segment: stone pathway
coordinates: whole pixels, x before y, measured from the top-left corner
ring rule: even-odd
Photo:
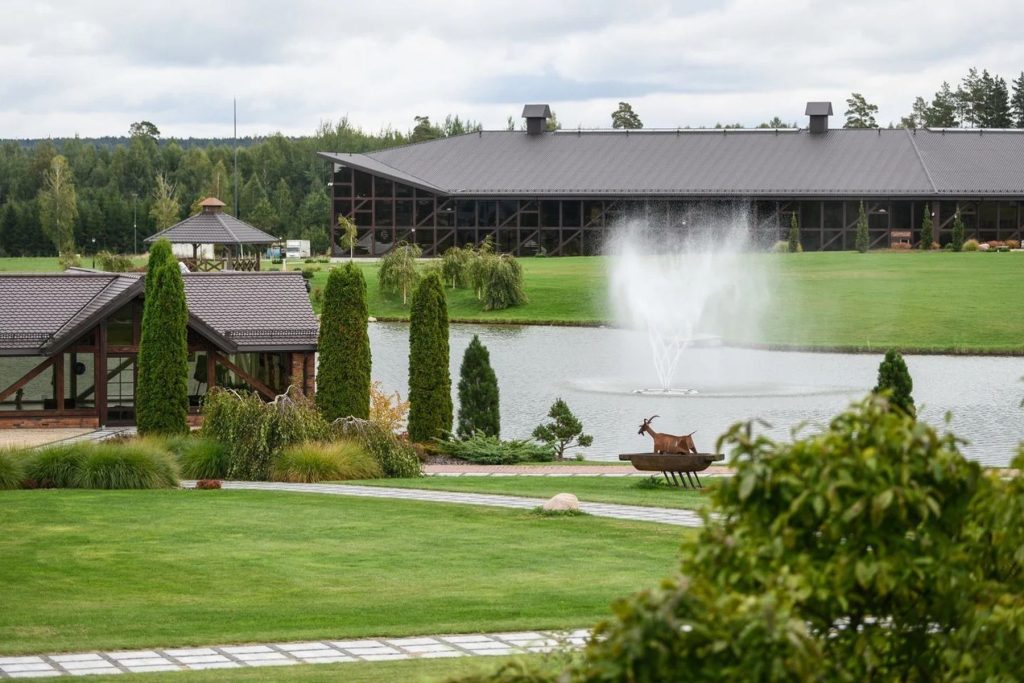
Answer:
[[[582,647],[591,633],[586,629],[566,632],[526,632],[318,641],[122,651],[100,651],[60,654],[0,657],[0,679],[11,679],[192,670],[349,662],[399,660],[421,658],[444,658],[480,655],[511,655],[548,652],[559,647]]]
[[[340,484],[299,484],[267,482],[224,481],[221,486],[226,489],[281,491],[392,499],[489,506],[518,509],[533,509],[543,504],[547,499],[490,494],[483,494]],[[661,523],[695,528],[704,525],[701,516],[690,510],[603,503],[580,502],[580,509],[588,514],[599,517]],[[195,487],[195,481],[183,481],[182,486],[188,488]]]
[[[470,464],[448,465],[428,464],[423,466],[424,475],[431,476],[535,476],[560,477],[566,476],[607,477],[640,477],[661,476],[656,472],[642,472],[629,465],[604,466],[600,465],[474,465]],[[733,472],[731,467],[717,465],[699,473],[701,477],[730,476]]]
[[[93,430],[55,441],[46,444],[44,445],[50,446],[58,444],[67,444],[88,441],[97,442],[114,438],[132,436],[138,432],[135,426],[129,427],[106,427]]]

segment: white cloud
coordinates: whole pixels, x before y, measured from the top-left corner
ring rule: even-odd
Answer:
[[[120,134],[139,118],[154,121],[167,136],[229,135],[232,96],[239,97],[240,134],[309,134],[321,120],[346,116],[363,128],[410,127],[413,115],[458,113],[497,129],[527,101],[549,101],[565,126],[606,127],[618,100],[628,99],[650,128],[735,122],[753,125],[776,114],[788,121],[801,121],[806,99],[831,99],[840,118],[852,90],[880,106],[879,122],[899,121],[917,95],[930,97],[944,79],[954,83],[973,65],[1013,79],[1024,67],[1024,45],[1016,35],[1024,19],[1024,6],[1015,0],[988,0],[981,2],[870,0],[842,4],[821,0],[735,0],[731,2],[608,2],[597,0],[490,2],[473,0],[378,2],[298,2],[181,0],[162,4],[100,0],[93,2],[0,0],[0,137]]]

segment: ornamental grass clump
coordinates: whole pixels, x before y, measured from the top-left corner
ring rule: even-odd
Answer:
[[[313,483],[324,481],[380,478],[384,475],[382,469],[375,459],[361,446],[353,441],[340,440],[331,442],[308,442],[287,447],[276,457],[273,465],[272,480],[277,481],[299,483]]]
[[[69,444],[52,446],[36,451],[27,457],[24,463],[24,470],[26,486],[32,488],[74,488],[77,484],[77,477],[86,455],[82,444]]]
[[[173,456],[161,447],[159,443],[138,439],[121,442],[105,442],[84,444],[80,447],[84,454],[73,480],[74,487],[86,489],[149,489],[177,487],[179,482]]]
[[[168,440],[168,448],[177,458],[182,477],[189,479],[221,479],[225,477],[227,472],[228,456],[227,450],[223,444],[212,439],[198,436],[186,436]]]
[[[25,473],[23,461],[23,451],[17,451],[13,449],[0,449],[0,490],[13,489],[17,489],[22,487],[25,477]]]

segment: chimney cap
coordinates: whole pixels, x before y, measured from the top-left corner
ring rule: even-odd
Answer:
[[[527,118],[551,118],[551,113],[550,106],[546,104],[525,104],[523,110],[522,117]]]
[[[227,205],[219,199],[213,197],[209,197],[200,202],[199,206],[204,207],[224,207]]]
[[[832,103],[829,101],[809,101],[806,105],[805,115],[812,116],[829,116],[833,115]]]

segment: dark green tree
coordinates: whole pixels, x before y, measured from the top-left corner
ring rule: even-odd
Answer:
[[[145,295],[140,344],[138,355],[138,382],[136,390],[136,417],[139,434],[180,434],[188,432],[188,356],[187,335],[188,313],[182,277],[168,241],[160,240],[151,246],[145,281]]]
[[[581,422],[573,413],[564,400],[557,398],[549,410],[548,415],[552,422],[538,425],[532,433],[533,438],[545,444],[553,449],[556,459],[563,460],[565,450],[572,447],[589,447],[593,442],[593,437],[583,433],[583,426]]]
[[[371,353],[367,328],[368,316],[366,283],[361,269],[351,262],[330,271],[324,293],[324,301],[318,341],[319,356],[318,360],[316,404],[321,414],[329,421],[350,416],[369,419],[371,372]]]
[[[957,208],[954,217],[952,228],[952,233],[951,242],[953,250],[958,252],[962,251],[965,239],[965,226],[962,219],[959,208]]]
[[[859,203],[859,211],[856,225],[855,242],[855,247],[858,252],[863,253],[867,253],[870,247],[870,240],[868,228],[868,220],[865,211],[863,201]]]
[[[889,392],[889,404],[902,410],[912,417],[916,417],[916,410],[912,394],[913,382],[905,362],[900,353],[894,350],[889,350],[880,364],[878,372],[878,380],[873,392],[877,394]]]
[[[1013,125],[1017,128],[1024,128],[1024,72],[1021,72],[1020,76],[1012,81],[1012,95],[1010,101],[1010,107],[1013,118]]]
[[[859,93],[852,93],[850,98],[846,100],[848,108],[844,114],[846,117],[846,122],[843,128],[875,128],[877,125],[874,115],[878,113],[878,106],[873,104],[868,103],[863,95]]]
[[[943,82],[940,90],[936,92],[932,101],[926,112],[925,126],[935,128],[949,128],[959,126],[957,98],[948,82]]]
[[[798,222],[796,212],[791,213],[790,227],[788,239],[788,253],[795,253],[801,250]]]
[[[427,442],[434,438],[441,438],[452,429],[453,411],[449,365],[449,330],[447,304],[443,284],[438,272],[431,272],[422,279],[412,295],[410,322],[409,393],[410,409],[408,423],[409,437],[416,442]]]
[[[616,129],[642,129],[644,124],[628,102],[619,102],[618,109],[611,114],[612,122],[612,127]]]
[[[930,250],[933,240],[933,224],[931,216],[931,206],[926,204],[923,213],[921,228],[920,233],[920,238],[918,248],[922,250]]]
[[[467,438],[478,432],[489,436],[500,437],[499,389],[496,375],[490,364],[489,352],[475,334],[464,355],[461,367],[458,387],[459,409],[456,433],[461,438]]]
[[[410,135],[410,142],[420,142],[439,138],[443,136],[443,132],[441,128],[432,124],[430,120],[429,116],[414,116],[415,126]]]

